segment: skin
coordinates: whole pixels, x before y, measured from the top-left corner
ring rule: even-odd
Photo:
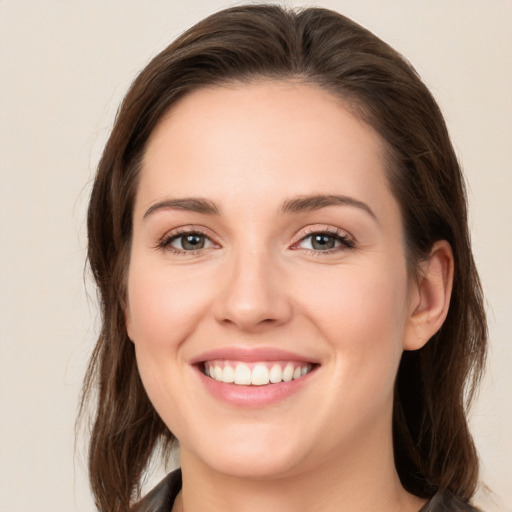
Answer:
[[[441,240],[434,246],[430,258],[422,263],[418,280],[408,276],[400,209],[388,186],[385,170],[385,144],[371,128],[353,116],[341,101],[317,87],[295,82],[256,82],[247,85],[206,88],[190,94],[173,107],[151,136],[144,159],[134,211],[132,248],[128,276],[127,331],[135,346],[139,370],[150,400],[168,427],[179,438],[184,487],[174,510],[198,511],[327,511],[342,510],[417,511],[424,502],[402,489],[393,462],[391,423],[394,380],[403,349],[417,350],[439,329],[447,313],[454,265],[449,245]],[[296,394],[267,407],[243,408],[219,401],[208,393],[190,362],[206,350],[228,347],[274,347],[298,353],[320,364]],[[336,204],[321,208],[282,212],[283,201],[314,194],[347,196],[367,205]],[[216,204],[219,214],[156,206],[173,198],[204,198]],[[329,252],[312,245],[311,232],[345,236],[351,247],[338,240]],[[205,235],[203,249],[187,252],[179,235],[198,230]]]

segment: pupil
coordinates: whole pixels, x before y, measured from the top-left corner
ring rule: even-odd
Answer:
[[[316,249],[322,250],[334,248],[335,242],[333,237],[328,235],[322,234],[318,234],[313,237],[312,244],[313,248]]]
[[[204,247],[204,237],[201,235],[191,234],[182,237],[182,247],[187,250],[193,250],[200,249]]]

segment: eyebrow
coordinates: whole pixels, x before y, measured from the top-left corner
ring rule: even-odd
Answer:
[[[212,201],[201,198],[175,198],[171,199],[167,199],[156,203],[150,207],[148,209],[144,214],[143,219],[145,219],[156,211],[170,209],[176,209],[196,212],[209,215],[219,215],[220,211],[217,205]]]
[[[318,195],[301,196],[285,200],[282,204],[279,211],[280,215],[316,210],[330,206],[350,206],[358,208],[366,212],[375,220],[377,220],[376,215],[366,203],[352,197],[343,195],[335,195],[322,194]],[[145,219],[155,212],[161,210],[174,209],[191,211],[208,215],[220,215],[220,209],[217,204],[210,200],[202,198],[193,198],[173,198],[160,201],[148,208],[143,217]]]
[[[375,214],[367,204],[357,199],[343,195],[328,195],[322,194],[320,195],[302,196],[286,200],[282,205],[280,211],[282,214],[306,211],[317,210],[325,207],[338,205],[355,207],[361,209],[370,215],[373,219],[377,221],[377,218]]]

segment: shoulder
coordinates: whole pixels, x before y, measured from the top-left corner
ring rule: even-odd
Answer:
[[[181,470],[177,469],[168,475],[143,498],[130,508],[130,512],[168,512],[171,510],[177,495],[181,489],[182,485],[182,479]]]
[[[447,491],[439,492],[435,495],[432,498],[429,502],[425,504],[419,512],[483,512],[460,498]]]

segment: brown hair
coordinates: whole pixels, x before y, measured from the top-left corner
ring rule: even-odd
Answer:
[[[82,411],[96,390],[97,396],[89,453],[90,480],[99,510],[111,512],[126,511],[140,491],[140,480],[151,456],[161,442],[165,452],[174,439],[149,402],[137,370],[134,348],[126,333],[123,309],[125,298],[125,275],[129,261],[133,208],[141,159],[147,142],[157,123],[178,99],[196,89],[226,82],[245,82],[257,79],[296,79],[319,86],[343,98],[359,116],[380,134],[389,147],[388,170],[390,187],[401,207],[410,269],[414,271],[437,240],[446,239],[452,246],[455,262],[455,277],[450,309],[443,327],[421,350],[403,353],[396,382],[393,421],[395,464],[404,488],[420,497],[428,497],[446,488],[466,501],[474,494],[478,476],[478,460],[465,416],[484,365],[487,332],[480,283],[471,252],[463,178],[439,107],[414,70],[399,54],[373,34],[338,13],[318,8],[291,10],[271,5],[253,5],[232,8],[213,14],[187,31],[143,68],[126,95],[98,167],[88,211],[89,260],[101,300],[102,328],[85,378]]]

